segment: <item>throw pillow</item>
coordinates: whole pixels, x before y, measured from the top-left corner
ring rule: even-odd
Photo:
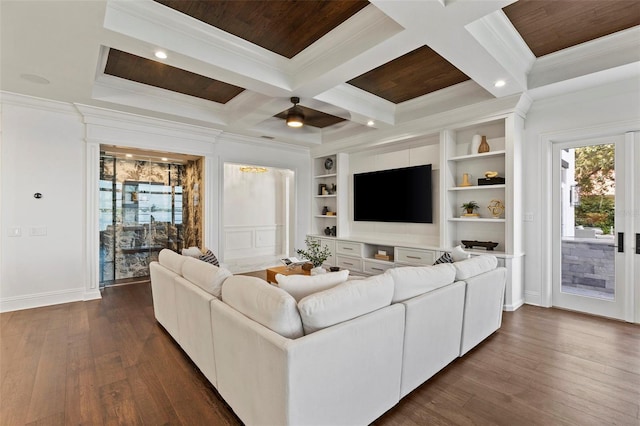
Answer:
[[[202,254],[201,250],[197,247],[190,247],[185,249],[183,248],[181,252],[182,255],[197,258],[199,258]]]
[[[453,262],[457,262],[466,259],[470,258],[470,254],[466,252],[463,250],[461,245],[458,245],[452,250],[451,255]]]
[[[323,274],[313,276],[299,275],[289,275],[277,274],[275,277],[279,287],[287,292],[298,302],[303,298],[311,294],[331,288],[347,280],[349,276],[349,270],[342,270],[337,272],[330,272]]]
[[[450,253],[445,253],[437,259],[433,265],[436,265],[444,263],[453,263],[453,259]]]
[[[216,266],[220,266],[218,261],[214,253],[209,249],[207,249],[206,253],[199,256],[199,260],[209,263],[210,263]]]

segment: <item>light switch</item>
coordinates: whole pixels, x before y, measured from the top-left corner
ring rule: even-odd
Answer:
[[[33,227],[31,228],[30,229],[30,236],[46,236],[47,234],[47,228],[45,227]]]
[[[21,235],[21,228],[19,227],[15,227],[11,228],[8,228],[8,236],[11,237],[20,237]]]
[[[525,213],[524,216],[524,222],[533,222],[534,220],[534,214],[532,213]]]

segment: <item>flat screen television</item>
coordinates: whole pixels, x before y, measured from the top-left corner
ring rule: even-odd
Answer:
[[[432,164],[402,168],[355,174],[353,183],[354,193],[354,221],[360,221],[419,223],[433,223],[432,204],[432,184],[431,180]]]

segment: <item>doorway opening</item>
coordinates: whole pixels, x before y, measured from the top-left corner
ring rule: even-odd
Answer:
[[[295,173],[291,170],[255,165],[224,163],[223,215],[223,258],[225,266],[234,273],[240,273],[261,270],[280,263],[280,259],[289,256],[290,249],[293,245],[295,180]]]
[[[202,216],[199,189],[202,184],[202,161],[200,157],[123,148],[101,145],[99,189],[99,283],[100,287],[133,283],[149,280],[149,264],[157,259],[159,252],[165,248],[180,252],[184,247],[199,246],[202,240]]]

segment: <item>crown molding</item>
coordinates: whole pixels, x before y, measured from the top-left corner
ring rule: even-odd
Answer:
[[[640,38],[640,25],[623,31],[622,31],[541,57],[537,59],[529,75],[528,84],[529,90],[598,72],[615,68],[640,61],[640,50],[637,45]]]
[[[467,25],[466,28],[469,32],[487,52],[493,56],[509,73],[511,78],[515,81],[522,87],[526,89],[527,85],[527,76],[534,64],[536,58],[512,24],[501,9],[494,12]]]
[[[224,132],[218,137],[218,144],[233,143],[238,143],[247,145],[258,146],[264,148],[265,146],[293,152],[306,153],[310,153],[310,148],[305,146],[295,145],[284,142],[258,137],[248,136]]]
[[[4,91],[0,91],[0,100],[2,104],[26,107],[42,110],[50,112],[69,114],[77,116],[77,110],[71,103],[51,100],[27,95]]]

